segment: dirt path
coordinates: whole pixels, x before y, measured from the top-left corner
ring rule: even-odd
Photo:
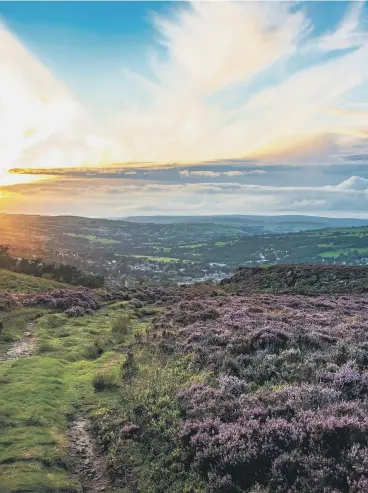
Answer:
[[[35,327],[35,322],[30,322],[27,326],[22,339],[15,341],[5,355],[0,356],[0,360],[11,360],[23,357],[31,356],[33,354],[37,337],[32,331]]]
[[[89,420],[82,418],[78,418],[70,426],[68,435],[70,444],[69,449],[69,455],[72,459],[74,464],[73,475],[82,483],[83,493],[96,493],[104,491],[108,493],[111,491],[112,485],[107,470],[107,461],[103,454],[99,451],[94,438]]]

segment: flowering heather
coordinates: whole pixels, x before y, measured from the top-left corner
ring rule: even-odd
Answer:
[[[202,370],[211,370],[214,377],[210,385],[194,384],[178,394],[184,419],[180,427],[179,438],[190,459],[190,467],[205,479],[208,493],[242,492],[265,493],[362,493],[368,491],[368,305],[365,295],[332,297],[277,296],[262,294],[246,296],[223,296],[181,301],[155,320],[157,328],[162,329],[163,337],[158,345],[168,354],[193,354],[195,366]]]
[[[40,293],[28,295],[23,295],[21,300],[24,306],[43,306],[48,308],[61,310],[70,316],[79,316],[91,313],[101,307],[101,301],[98,295],[91,290],[85,289],[78,290],[60,289],[62,290],[51,291],[44,293]]]
[[[0,291],[0,312],[5,311],[7,311],[13,308],[19,303],[17,299],[17,296],[7,292],[2,291],[1,293]]]

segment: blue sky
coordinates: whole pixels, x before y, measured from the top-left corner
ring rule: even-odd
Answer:
[[[187,2],[158,2],[154,1],[120,2],[88,2],[84,1],[52,2],[0,2],[0,15],[9,27],[40,60],[44,61],[58,77],[62,78],[79,98],[89,104],[106,104],[116,101],[117,93],[124,83],[121,71],[122,66],[148,77],[154,77],[149,65],[149,55],[150,47],[155,46],[155,50],[164,58],[166,50],[158,44],[159,37],[151,21],[154,14],[169,15],[177,10],[186,8]],[[330,32],[341,19],[347,7],[347,3],[342,1],[328,1],[326,2],[302,2],[301,4],[313,24],[313,34],[317,36]],[[302,55],[298,60],[292,60],[292,69],[297,69],[312,62]],[[271,80],[269,74],[260,82],[265,84]],[[128,91],[134,91],[134,84],[129,84]],[[274,74],[274,80],[281,78],[282,74]],[[111,85],[115,86],[115,95],[111,91]],[[336,53],[324,55],[327,57],[336,56]],[[259,87],[259,80],[253,83]]]
[[[184,213],[191,208],[202,214],[223,206],[212,198],[221,196],[228,212],[250,213],[285,212],[367,215],[368,184],[365,188],[368,145],[368,6],[366,2],[104,2],[0,2],[0,126],[5,129],[0,137],[0,158],[4,173],[13,168],[26,170],[3,179],[2,210],[21,211],[29,206],[26,190],[32,191],[34,211],[66,212],[55,189],[79,197],[71,207],[92,210],[94,215],[123,215],[122,206],[130,215],[151,209],[153,213],[166,212],[168,202],[173,213]],[[17,181],[26,181],[25,172],[31,168],[33,177],[47,176],[46,182],[19,185]],[[118,193],[111,193],[111,180],[129,197],[129,203],[123,207]],[[98,180],[83,172],[76,176],[73,169],[86,166],[97,169]],[[95,190],[94,206],[84,207],[82,200],[92,199],[91,190]],[[49,168],[63,169],[61,175],[44,172]],[[103,169],[115,167],[108,182]],[[335,187],[346,182],[341,188],[316,191],[318,187]],[[265,173],[253,173],[247,166],[257,167]],[[294,197],[285,202],[280,196]],[[304,194],[298,187],[307,187]]]

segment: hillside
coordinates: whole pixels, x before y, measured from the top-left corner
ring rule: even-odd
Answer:
[[[367,291],[367,269],[331,268],[301,265],[238,270],[230,280],[219,285],[200,284],[187,286],[147,287],[72,291],[65,289],[41,293],[3,295],[0,308],[4,328],[0,336],[1,434],[0,445],[1,493],[83,493],[184,493],[366,493],[368,482],[366,459],[368,455],[368,314],[365,294],[350,294],[349,289]],[[261,292],[272,288],[273,292],[294,289],[293,295]],[[300,296],[300,278],[304,289],[314,296]],[[344,294],[319,294],[323,291],[340,291],[343,285]]]
[[[368,219],[348,218],[336,218],[301,215],[270,215],[266,216],[258,215],[249,215],[233,214],[235,215],[179,216],[131,216],[123,219],[130,222],[152,224],[200,223],[243,225],[245,227],[254,228],[254,233],[280,233],[336,227],[351,227],[368,226]]]
[[[0,290],[12,292],[21,292],[25,293],[38,292],[44,292],[52,290],[66,288],[67,284],[60,283],[55,281],[24,274],[20,274],[9,271],[8,270],[0,269]]]
[[[276,265],[264,267],[239,267],[231,278],[222,280],[220,284],[226,287],[226,285],[239,292],[245,292],[249,293],[260,292],[319,295],[324,294],[356,294],[368,292],[368,267],[323,266],[319,265]]]

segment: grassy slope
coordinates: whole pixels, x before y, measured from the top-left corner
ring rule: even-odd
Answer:
[[[128,310],[123,302],[111,306],[95,315],[81,319],[69,319],[63,314],[48,314],[38,319],[35,331],[38,335],[38,354],[32,357],[9,361],[0,361],[0,383],[1,387],[0,422],[3,429],[0,440],[0,476],[2,480],[2,493],[25,491],[36,492],[80,492],[80,486],[70,479],[68,471],[67,446],[66,436],[68,419],[75,413],[102,407],[113,406],[119,394],[115,392],[94,393],[93,380],[97,372],[108,373],[108,378],[118,381],[120,366],[125,357],[121,352],[116,352],[116,346],[121,346],[113,338],[111,332],[112,320]],[[134,330],[139,331],[145,328],[145,324],[134,322]],[[126,337],[126,344],[133,337],[132,333]],[[97,357],[102,349],[104,354]]]
[[[10,361],[0,361],[0,425],[2,429],[0,440],[0,472],[2,493],[13,493],[23,491],[38,493],[81,493],[81,485],[70,476],[71,465],[68,459],[67,440],[68,423],[75,415],[88,414],[93,418],[98,429],[103,428],[105,419],[110,427],[112,413],[129,423],[137,407],[144,406],[151,417],[153,426],[149,428],[151,436],[147,444],[134,444],[126,449],[126,468],[136,473],[141,491],[148,492],[163,476],[163,484],[167,484],[167,477],[172,475],[169,469],[162,475],[162,459],[176,457],[175,466],[182,469],[179,485],[172,485],[172,491],[203,491],[190,489],[193,484],[199,485],[200,481],[184,470],[185,459],[180,457],[180,449],[172,441],[179,419],[180,411],[176,396],[179,389],[196,382],[204,382],[209,375],[191,369],[191,356],[181,358],[152,354],[150,344],[140,344],[155,336],[150,327],[150,318],[145,315],[146,308],[136,309],[126,301],[110,305],[93,316],[71,319],[64,315],[40,310],[20,308],[6,314],[8,321],[5,325],[7,342],[19,338],[30,320],[36,320],[37,352],[34,356]],[[120,337],[113,334],[112,327],[119,315],[129,313],[132,321],[128,333]],[[95,378],[101,375],[109,382],[114,384],[110,391],[96,392],[93,385]],[[126,363],[127,359],[122,348],[135,342],[133,370]],[[121,460],[121,451],[109,450],[109,460],[114,469]],[[128,486],[123,489],[115,489],[114,493],[131,491]],[[4,353],[7,348],[3,339],[0,354]],[[158,309],[148,308],[153,313]]]
[[[20,274],[1,269],[0,270],[0,290],[3,290],[13,292],[36,292],[47,291],[55,289],[65,288],[66,287],[70,288],[70,286],[51,280],[35,277],[30,275]]]

